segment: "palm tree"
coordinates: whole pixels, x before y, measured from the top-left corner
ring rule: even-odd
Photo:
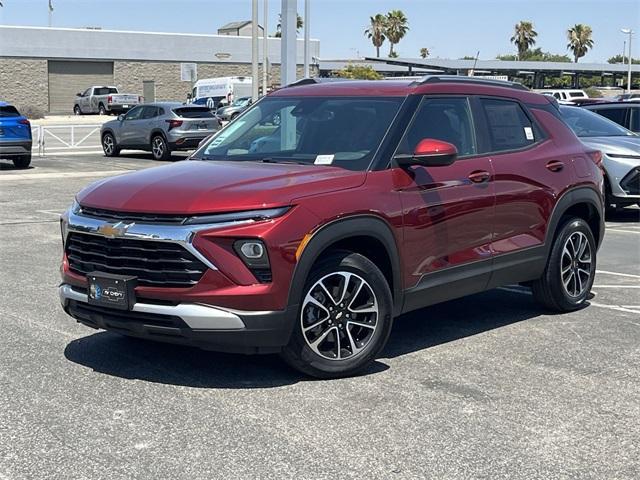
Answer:
[[[575,61],[577,63],[579,58],[583,57],[594,44],[592,37],[592,30],[590,26],[583,24],[577,24],[567,30],[567,35],[568,41],[567,48],[573,52]]]
[[[379,59],[380,55],[380,48],[384,42],[386,38],[385,34],[386,26],[386,17],[380,13],[370,17],[370,24],[368,28],[363,32],[372,42],[376,49],[376,55]]]
[[[393,10],[388,12],[386,18],[386,23],[385,34],[390,43],[390,48],[389,57],[397,56],[394,51],[394,45],[398,44],[401,39],[405,36],[409,29],[408,24],[408,20],[404,13],[400,10]]]
[[[297,33],[299,33],[299,30],[303,28],[304,24],[302,17],[298,14],[297,13],[296,32]],[[282,29],[281,22],[281,14],[279,14],[279,21],[277,25],[277,31],[275,32],[274,37],[280,38],[281,36],[281,27]]]
[[[430,54],[430,52],[428,48],[424,47],[420,49],[420,57],[423,58],[427,58]]]
[[[535,45],[536,41],[537,33],[534,29],[532,22],[528,21],[520,21],[514,28],[514,34],[511,38],[510,41],[516,45],[518,50],[518,60],[522,60],[525,54],[531,46]]]

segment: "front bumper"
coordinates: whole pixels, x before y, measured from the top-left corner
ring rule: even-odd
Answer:
[[[286,319],[297,310],[297,306],[284,311],[259,312],[237,311],[207,305],[188,303],[180,303],[173,305],[136,302],[130,312],[89,305],[86,291],[63,283],[58,289],[63,310],[79,322],[92,328],[99,328],[131,336],[164,342],[198,347],[207,350],[240,353],[273,353],[279,351],[288,341],[291,332]]]
[[[4,141],[0,142],[0,157],[6,157],[21,156],[30,154],[32,149],[32,140],[25,140],[23,141]]]

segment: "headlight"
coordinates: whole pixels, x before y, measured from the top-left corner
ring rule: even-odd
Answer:
[[[237,222],[249,220],[261,221],[280,217],[286,213],[291,207],[278,207],[280,208],[265,209],[245,211],[229,213],[207,215],[201,216],[194,216],[187,219],[183,224],[187,225],[214,224],[218,223]]]
[[[77,214],[81,213],[81,209],[82,210],[80,205],[74,198],[74,200],[70,208],[70,210],[73,214]]]

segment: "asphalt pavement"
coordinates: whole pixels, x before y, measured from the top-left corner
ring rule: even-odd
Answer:
[[[424,309],[397,319],[387,349],[368,371],[356,378],[327,381],[310,380],[293,371],[274,356],[246,356],[215,353],[131,339],[83,327],[61,311],[57,294],[61,248],[58,216],[83,186],[102,177],[157,165],[147,153],[110,160],[98,155],[35,158],[31,170],[14,170],[9,162],[0,164],[0,437],[0,479],[198,479],[230,478],[502,479],[640,479],[640,209],[629,209],[609,219],[590,307],[570,314],[550,315],[538,308],[527,290],[515,285]]]

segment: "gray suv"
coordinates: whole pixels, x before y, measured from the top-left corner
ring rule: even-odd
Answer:
[[[125,114],[119,115],[117,119],[105,123],[101,128],[101,140],[104,154],[109,157],[116,156],[124,149],[144,150],[152,152],[154,159],[159,160],[169,160],[172,151],[179,150],[189,150],[197,147],[200,142],[220,128],[220,121],[209,109],[203,106],[186,105],[178,102],[165,102],[146,104],[135,107]]]
[[[225,106],[220,108],[216,111],[216,115],[223,121],[229,121],[234,119],[249,107],[252,103],[252,97],[242,97],[233,101],[231,105]]]

